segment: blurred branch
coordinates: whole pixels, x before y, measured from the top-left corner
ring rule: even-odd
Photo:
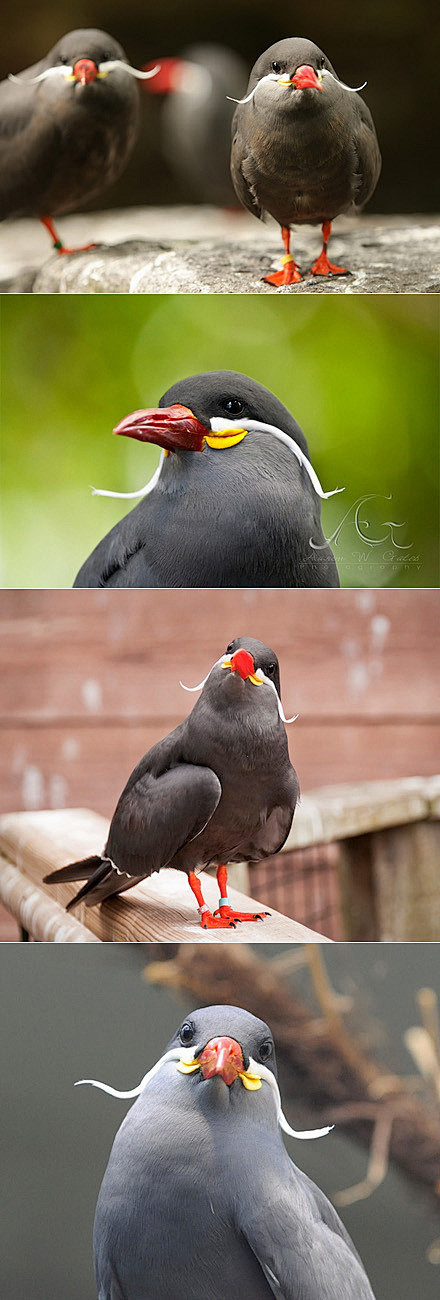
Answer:
[[[294,1120],[297,1124],[298,1108],[318,1125],[337,1121],[339,1128],[370,1149],[366,1178],[360,1184],[337,1195],[340,1204],[368,1195],[384,1179],[389,1160],[428,1192],[438,1206],[440,1191],[440,1113],[427,1089],[424,1098],[414,1096],[413,1082],[388,1071],[358,1041],[342,1020],[343,1003],[331,988],[321,950],[313,944],[301,950],[311,975],[314,992],[321,1014],[317,1015],[283,980],[279,962],[261,958],[245,944],[229,949],[225,960],[225,950],[181,945],[172,960],[150,960],[145,973],[147,979],[193,996],[195,1006],[223,1003],[241,1006],[269,1023],[276,1042],[281,1089],[286,1113],[294,1107]],[[147,954],[157,959],[157,950],[153,944]]]

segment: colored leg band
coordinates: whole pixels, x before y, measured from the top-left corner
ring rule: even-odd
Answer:
[[[208,906],[204,902],[203,904],[199,906],[198,910],[201,916],[204,912],[206,912],[210,910]]]
[[[226,905],[230,905],[230,901],[226,896],[225,898],[221,897],[219,900],[219,906]]]

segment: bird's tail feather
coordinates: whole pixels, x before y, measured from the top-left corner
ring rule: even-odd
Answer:
[[[82,860],[69,864],[50,873],[43,878],[44,883],[60,883],[81,880],[88,880],[92,874],[102,863],[102,859],[100,855],[93,855]]]

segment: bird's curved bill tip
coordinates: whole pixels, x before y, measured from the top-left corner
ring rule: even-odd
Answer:
[[[198,1057],[191,1061],[181,1059],[177,1068],[181,1073],[188,1074],[200,1069],[203,1080],[209,1080],[217,1075],[221,1077],[229,1088],[238,1077],[245,1088],[251,1091],[255,1091],[262,1087],[261,1077],[252,1071],[245,1069],[242,1048],[238,1042],[229,1036],[221,1036],[209,1040]]]
[[[244,649],[239,649],[229,658],[225,658],[222,664],[222,669],[229,669],[233,673],[238,673],[241,678],[245,681],[249,678],[255,684],[261,685],[261,679],[256,676],[255,664],[252,655]]]
[[[314,70],[310,65],[301,65],[296,71],[292,79],[292,83],[296,89],[301,89],[310,88],[322,90],[322,85],[321,81]]]
[[[94,60],[87,58],[84,58],[77,60],[73,67],[73,78],[82,85],[90,84],[95,81],[98,75],[98,67]]]
[[[153,443],[168,451],[188,450],[199,451],[203,449],[206,436],[209,432],[199,421],[189,408],[176,404],[169,407],[144,409],[134,412],[120,421],[113,430],[113,434],[131,437],[138,440]]]

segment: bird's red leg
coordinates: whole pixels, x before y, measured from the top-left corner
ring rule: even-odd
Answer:
[[[327,248],[331,231],[331,221],[325,221],[322,226],[323,247],[321,253],[312,266],[310,270],[310,274],[315,275],[349,274],[347,269],[330,263],[327,256]]]
[[[290,229],[287,227],[281,227],[281,231],[285,252],[281,260],[283,265],[282,270],[263,276],[264,281],[277,286],[289,285],[294,282],[300,282],[302,278],[299,268],[295,262],[290,250]]]
[[[191,889],[197,900],[200,917],[200,922],[203,929],[218,929],[235,928],[235,924],[233,918],[224,918],[213,915],[204,900],[199,880],[195,872],[190,871],[188,874],[188,881]]]
[[[60,254],[71,254],[76,252],[92,250],[98,246],[93,243],[73,249],[65,246],[57,234],[53,221],[50,217],[41,217],[40,220],[47,230],[53,242],[53,245],[56,251]]]
[[[233,922],[250,922],[263,919],[271,914],[267,911],[248,913],[236,912],[230,905],[227,895],[227,867],[223,864],[218,867],[217,874],[217,878],[220,894],[219,908],[214,913],[215,919],[219,916]]]

